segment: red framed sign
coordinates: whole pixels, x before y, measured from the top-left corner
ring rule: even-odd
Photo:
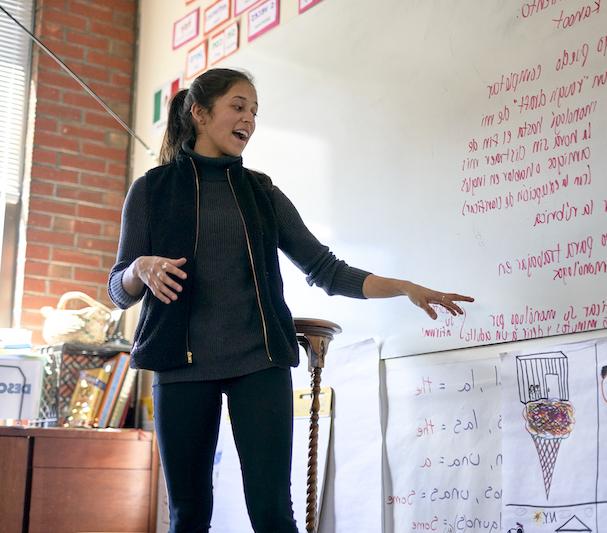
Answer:
[[[229,25],[224,31],[224,58],[229,56],[238,51],[239,47],[239,25],[236,21]]]
[[[266,0],[257,6],[251,9],[248,13],[248,40],[249,42],[255,39],[279,24],[279,0]]]
[[[231,4],[230,0],[218,0],[204,10],[204,33],[207,34],[222,24],[230,19]]]
[[[195,9],[174,23],[173,28],[172,43],[173,51],[190,41],[196,38],[199,34],[199,30],[200,8]]]
[[[209,38],[209,45],[208,56],[209,64],[213,65],[220,61],[224,56],[224,32],[222,31],[217,34]]]
[[[184,77],[187,79],[192,79],[204,71],[207,67],[207,41],[202,41],[201,43],[192,48],[187,52],[185,73]]]
[[[222,31],[209,38],[208,49],[208,63],[212,65],[234,53],[239,49],[239,27],[237,22],[235,21]]]
[[[299,6],[299,12],[300,14],[304,12],[321,2],[323,0],[298,0]]]
[[[261,1],[259,0],[234,0],[233,10],[235,18],[236,17],[243,13],[248,9]]]

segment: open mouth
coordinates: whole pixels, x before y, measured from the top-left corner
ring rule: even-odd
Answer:
[[[234,132],[233,130],[233,135],[239,140],[243,142],[247,142],[249,138],[249,134],[247,131],[243,130],[235,130]]]

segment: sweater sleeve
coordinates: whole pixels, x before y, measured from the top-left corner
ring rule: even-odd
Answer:
[[[122,278],[125,271],[137,257],[150,255],[149,227],[149,219],[145,191],[145,176],[134,181],[129,190],[123,207],[120,237],[116,261],[109,274],[108,289],[109,297],[118,308],[125,309],[132,306],[140,300],[146,289],[138,296],[132,296],[123,288]]]
[[[278,187],[272,186],[273,202],[277,219],[279,235],[279,247],[292,262],[303,272],[307,275],[306,279],[309,285],[316,285],[322,288],[328,295],[340,295],[353,298],[365,298],[362,289],[363,283],[369,272],[350,266],[344,261],[337,259],[328,247],[319,242],[306,226],[294,205]]]

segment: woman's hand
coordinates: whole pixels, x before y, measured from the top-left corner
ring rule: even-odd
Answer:
[[[431,304],[439,305],[447,310],[454,316],[464,314],[464,311],[455,302],[463,301],[466,302],[473,302],[474,298],[454,293],[446,293],[433,290],[410,282],[406,290],[406,294],[412,303],[421,308],[433,319],[437,319],[437,313],[431,306]]]
[[[157,256],[141,256],[133,262],[133,274],[139,278],[151,291],[154,296],[164,303],[168,304],[177,299],[179,293],[183,290],[181,285],[173,278],[186,279],[187,275],[184,271],[179,268],[186,263],[186,258],[173,259]]]
[[[463,310],[455,303],[460,301],[467,302],[473,302],[474,298],[453,293],[446,293],[433,290],[405,280],[381,277],[370,273],[365,279],[363,286],[363,293],[366,298],[386,298],[404,295],[408,296],[412,303],[421,308],[433,319],[437,319],[437,313],[431,306],[431,304],[439,305],[448,310],[452,315],[463,314]]]

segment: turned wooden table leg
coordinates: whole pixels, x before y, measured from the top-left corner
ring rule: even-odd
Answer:
[[[307,480],[306,521],[306,532],[311,533],[316,533],[318,524],[317,508],[318,478],[318,425],[320,405],[321,374],[328,345],[334,335],[341,332],[340,326],[329,321],[317,319],[294,318],[298,341],[305,350],[308,357],[308,366],[311,373],[311,381],[312,399],[310,413]]]

